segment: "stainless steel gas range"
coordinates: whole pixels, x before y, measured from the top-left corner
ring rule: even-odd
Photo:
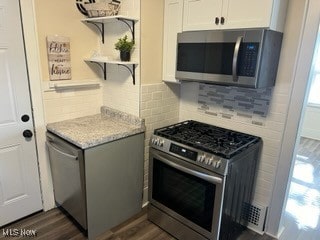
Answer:
[[[243,217],[243,211],[251,202],[257,162],[259,157],[262,140],[258,137],[190,120],[155,130],[150,143],[149,176],[149,200],[148,219],[156,224],[180,240],[194,239],[199,240],[228,240],[235,239],[245,228],[246,223]]]

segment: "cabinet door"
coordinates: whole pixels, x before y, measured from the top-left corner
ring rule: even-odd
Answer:
[[[165,0],[164,15],[164,26],[163,57],[163,80],[170,82],[176,82],[175,76],[176,62],[177,37],[177,33],[182,31],[182,18],[183,4],[183,0]]]
[[[222,8],[222,0],[184,0],[183,23],[183,31],[198,30],[202,30],[219,29],[221,25],[215,23],[215,19],[219,17],[219,22],[220,20]]]
[[[227,29],[250,28],[269,28],[271,19],[273,4],[272,0],[223,0],[223,8],[222,15],[225,19],[225,23],[220,28]]]

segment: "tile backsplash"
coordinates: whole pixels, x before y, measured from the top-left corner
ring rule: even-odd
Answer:
[[[145,119],[146,130],[145,139],[145,150],[144,173],[144,204],[147,200],[148,180],[149,147],[149,143],[152,132],[153,133],[154,129],[158,128],[175,123],[179,122],[179,108],[180,86],[173,84],[168,85],[164,83],[158,84],[149,84],[141,86],[141,94],[140,117]]]
[[[248,123],[262,126],[265,125],[265,120],[269,110],[270,100],[272,96],[272,88],[262,89],[251,89],[213,85],[199,84],[198,110],[203,113],[209,115],[215,116],[221,118],[231,119],[235,119],[240,122]]]
[[[50,123],[74,118],[81,117],[88,115],[97,114],[100,112],[100,108],[103,104],[102,103],[102,92],[101,88],[92,88],[90,89],[86,88],[84,89],[75,89],[56,91],[47,91],[43,92],[43,96],[45,115],[46,123]]]

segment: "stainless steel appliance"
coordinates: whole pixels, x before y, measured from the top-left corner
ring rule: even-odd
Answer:
[[[155,223],[179,239],[184,240],[192,239],[203,240],[209,239],[214,240],[226,240],[235,239],[245,227],[246,223],[242,217],[243,210],[251,201],[257,163],[262,140],[258,137],[194,121],[187,121],[156,130],[151,138],[151,143],[149,163],[149,200],[148,219]]]
[[[269,30],[260,29],[258,30],[245,30],[229,31],[227,30],[187,32],[179,33],[178,38],[176,74],[176,79],[191,81],[201,81],[215,84],[236,86],[254,88],[261,88],[274,86],[277,72],[282,40],[282,33]]]
[[[82,150],[67,142],[57,136],[47,132],[47,145],[49,154],[54,190],[54,195],[57,206],[63,209],[75,219],[81,226],[85,230],[87,230],[86,201],[85,179],[84,166],[84,159]]]

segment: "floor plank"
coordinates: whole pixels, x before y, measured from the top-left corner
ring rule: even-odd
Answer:
[[[58,209],[54,209],[47,212],[41,212],[7,226],[0,228],[0,240],[11,240],[24,239],[21,237],[10,238],[3,235],[3,230],[10,229],[28,229],[37,231],[37,237],[34,239],[41,240],[85,240],[86,238],[68,217],[67,217]],[[145,209],[135,216],[122,224],[111,229],[105,233],[99,236],[98,240],[176,240],[173,237],[154,224],[147,220],[146,210]],[[247,229],[237,240],[274,240],[267,236],[261,236]]]

